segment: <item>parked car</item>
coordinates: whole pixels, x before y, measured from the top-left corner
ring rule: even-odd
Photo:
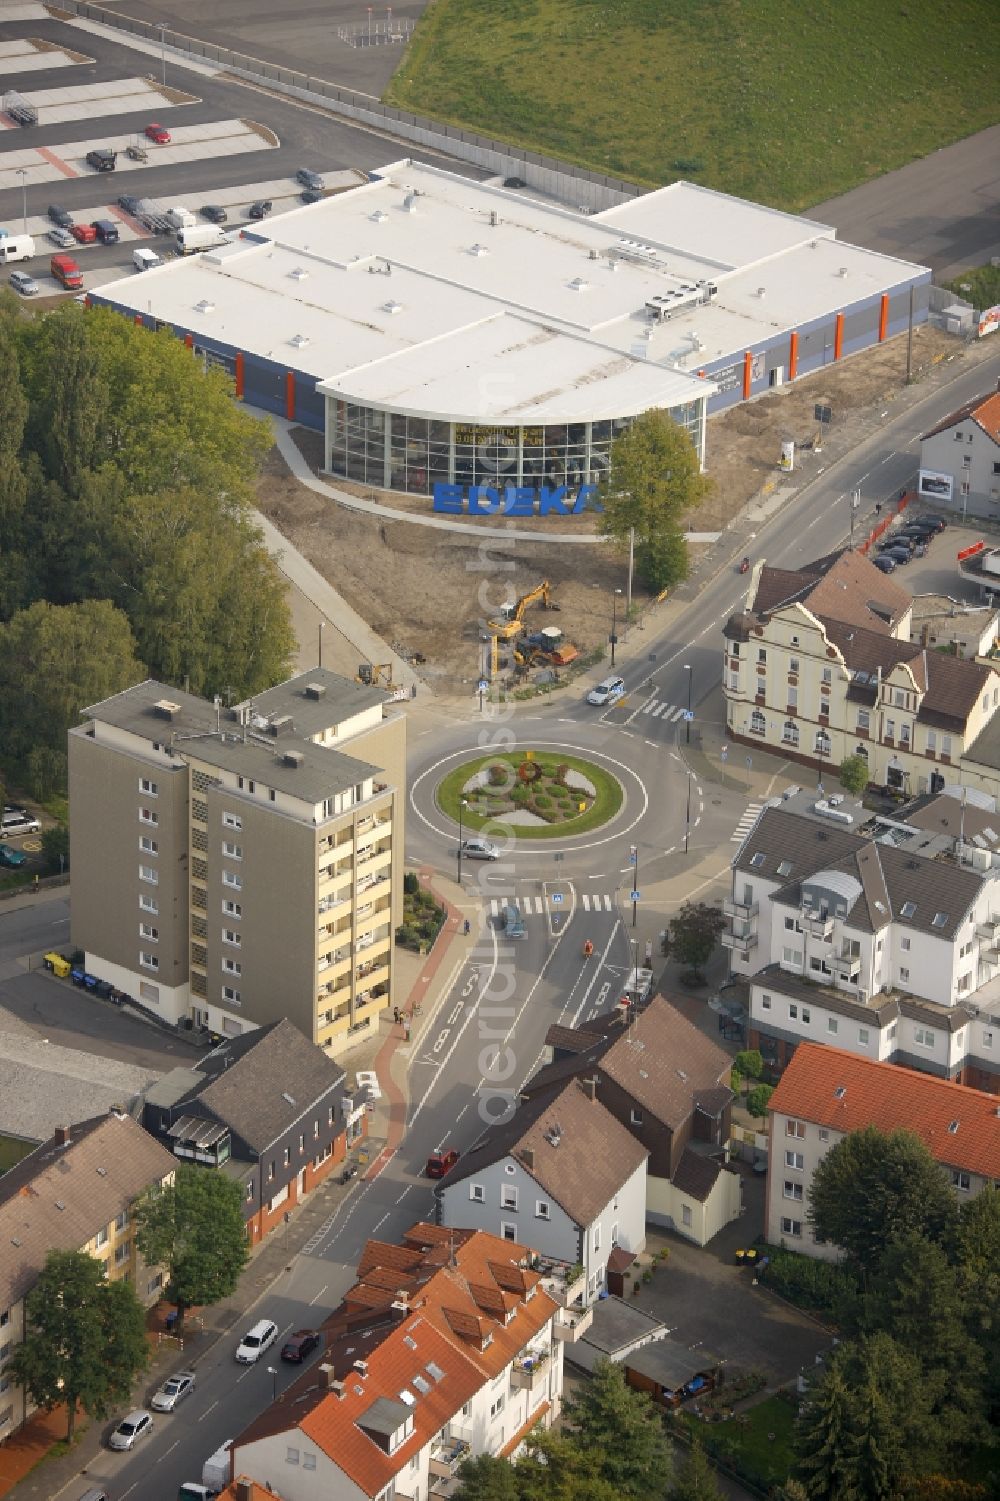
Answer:
[[[925,513],[920,519],[925,522],[932,522],[936,525],[938,532],[944,531],[948,523],[946,519],[941,515],[934,513]]]
[[[0,842],[0,865],[12,868],[18,868],[24,866],[27,861],[27,857],[23,852],[16,850],[11,846]]]
[[[151,123],[145,127],[144,133],[146,138],[158,144],[165,144],[169,143],[171,139],[170,132],[159,123]]]
[[[882,555],[891,559],[895,562],[897,566],[902,566],[907,564],[911,561],[912,555],[912,550],[904,546],[898,546],[887,549]]]
[[[72,228],[71,233],[76,242],[83,244],[88,244],[96,242],[98,235],[96,228],[91,224],[75,224]]]
[[[148,150],[144,144],[137,142],[133,142],[126,147],[126,154],[129,159],[142,162],[148,162]]]
[[[68,229],[57,227],[50,230],[47,234],[47,238],[51,243],[60,248],[65,248],[73,245],[75,241],[71,231]]]
[[[306,188],[322,192],[325,186],[324,178],[321,174],[313,170],[301,167],[296,174],[296,181]]]
[[[153,1422],[150,1413],[143,1409],[135,1409],[122,1420],[109,1437],[108,1444],[111,1449],[122,1451],[131,1450],[139,1440],[148,1435],[153,1430]]]
[[[888,574],[895,570],[896,564],[894,560],[887,554],[883,553],[873,559],[874,564],[883,574]]]
[[[123,194],[118,197],[117,204],[124,212],[130,215],[136,215],[140,209],[141,201],[138,197],[128,194]]]
[[[260,220],[266,217],[272,210],[273,206],[271,200],[257,200],[250,205],[248,211],[248,217],[252,220]]]
[[[98,171],[114,171],[116,167],[117,153],[113,148],[95,148],[87,153],[86,158],[87,164]]]
[[[227,222],[228,218],[227,210],[221,205],[208,204],[201,207],[199,211],[202,217],[214,224],[222,224]]]
[[[587,702],[592,705],[603,706],[609,706],[618,701],[625,694],[625,687],[624,680],[618,676],[613,676],[605,679],[587,693]]]
[[[263,1319],[253,1325],[243,1337],[235,1353],[236,1361],[243,1364],[254,1364],[276,1339],[278,1332],[277,1325],[271,1321]]]
[[[170,1412],[194,1390],[196,1380],[195,1373],[189,1369],[177,1373],[163,1382],[154,1395],[150,1404],[152,1409],[159,1412]]]
[[[304,189],[300,195],[301,201],[305,204],[312,204],[322,200],[325,195],[324,190],[314,189]]]
[[[47,216],[51,222],[61,228],[68,229],[72,229],[73,221],[71,214],[59,205],[54,204],[50,204],[47,209]]]
[[[14,271],[9,274],[9,282],[14,291],[23,296],[36,296],[40,290],[37,281],[27,273],[20,271]]]
[[[500,854],[499,847],[491,841],[475,837],[462,841],[461,852],[466,859],[477,859],[493,861],[499,859]]]
[[[5,805],[0,826],[0,834],[7,836],[39,832],[41,827],[39,820],[29,813],[26,809],[9,805]]]
[[[322,1344],[322,1337],[317,1330],[301,1330],[292,1334],[282,1348],[280,1355],[282,1360],[293,1363],[301,1363],[316,1349]]]
[[[458,1161],[460,1153],[455,1149],[447,1149],[431,1154],[427,1160],[426,1167],[426,1173],[428,1177],[438,1179],[444,1177]]]

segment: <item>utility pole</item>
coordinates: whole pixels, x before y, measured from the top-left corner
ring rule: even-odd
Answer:
[[[628,629],[631,615],[633,580],[635,527],[629,527],[629,552],[625,632],[625,640],[628,640]]]
[[[26,194],[26,186],[27,170],[24,168],[18,168],[14,173],[21,179],[22,191],[22,233],[27,234]]]
[[[906,372],[905,381],[907,385],[912,384],[912,353],[914,310],[914,288],[911,284],[909,291],[909,303]]]
[[[166,85],[166,67],[165,44],[165,33],[168,23],[162,21],[155,24],[160,33],[161,47],[162,75],[162,81],[164,88]]]

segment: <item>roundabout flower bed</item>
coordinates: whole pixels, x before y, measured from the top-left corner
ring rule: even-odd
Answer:
[[[437,788],[437,803],[441,810],[458,823],[460,802],[465,799],[461,822],[465,831],[499,832],[497,825],[505,825],[513,837],[520,839],[542,839],[581,834],[602,826],[617,815],[625,798],[618,779],[597,764],[577,756],[567,755],[560,750],[539,750],[481,756],[462,763],[446,775]]]

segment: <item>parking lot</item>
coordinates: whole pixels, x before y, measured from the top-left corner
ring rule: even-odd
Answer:
[[[305,167],[321,173],[327,191],[338,191],[362,181],[370,170],[406,154],[407,147],[372,130],[357,129],[323,113],[217,75],[203,66],[187,67],[89,27],[52,18],[41,5],[19,4],[0,10],[0,226],[10,235],[28,233],[36,239],[34,258],[17,266],[32,275],[43,295],[57,295],[62,289],[48,276],[48,258],[57,247],[49,241],[48,205],[57,203],[80,225],[108,218],[118,226],[120,243],[67,246],[83,271],[85,289],[133,272],[131,249],[139,241],[163,255],[173,250],[173,239],[150,229],[170,206],[183,205],[197,217],[203,205],[223,208],[230,231],[249,221],[251,203],[266,201],[275,214],[302,202],[296,171]],[[87,161],[88,152],[107,147],[117,152],[115,171],[97,172]],[[144,133],[151,122],[164,126],[170,141],[152,142]],[[122,195],[140,200],[151,212],[138,214],[117,204]],[[146,160],[130,159],[127,149],[142,144]],[[19,125],[17,115],[38,121]]]

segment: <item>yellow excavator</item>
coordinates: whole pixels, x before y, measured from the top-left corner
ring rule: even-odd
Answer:
[[[359,665],[355,681],[367,686],[383,687],[390,691],[394,691],[397,685],[393,681],[392,675],[393,671],[392,664],[373,664],[363,663]]]
[[[549,581],[545,580],[519,598],[514,604],[501,606],[499,617],[488,622],[488,631],[497,640],[509,641],[521,633],[524,628],[523,617],[526,610],[540,598],[545,609],[559,609],[552,602],[550,597],[551,587]]]

